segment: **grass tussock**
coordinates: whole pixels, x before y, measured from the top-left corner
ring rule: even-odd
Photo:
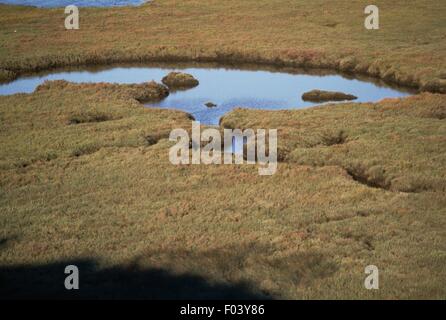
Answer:
[[[328,146],[330,146],[342,144],[346,142],[348,137],[347,133],[343,130],[342,129],[340,130],[336,130],[332,132],[326,131],[328,132],[323,132],[321,135],[321,140],[323,145]]]
[[[311,90],[313,91],[306,92],[302,95],[302,99],[305,101],[319,102],[336,101],[354,100],[358,98],[357,97],[353,95],[340,92],[325,91],[319,90]]]
[[[71,155],[75,157],[79,157],[84,155],[88,155],[93,153],[99,150],[100,148],[100,146],[96,144],[82,144],[82,145],[75,147],[76,148],[72,151]]]
[[[170,88],[173,89],[183,89],[195,87],[199,85],[199,81],[189,74],[178,72],[170,72],[169,74],[164,77],[163,76],[162,82]]]

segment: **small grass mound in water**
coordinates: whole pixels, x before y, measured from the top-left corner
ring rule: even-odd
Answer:
[[[176,72],[172,72],[165,76],[162,80],[162,82],[170,88],[181,89],[190,88],[195,87],[199,85],[199,81],[196,79],[191,75],[186,73]]]
[[[143,101],[160,100],[166,98],[169,94],[169,90],[164,86],[153,81],[143,84],[135,84],[129,85],[129,88],[136,93],[135,99],[142,102]]]
[[[357,99],[357,97],[353,95],[340,92],[336,92],[317,90],[313,90],[308,92],[307,92],[302,95],[302,99],[305,101],[319,102],[334,101],[338,101],[353,100]]]
[[[207,102],[206,104],[205,102],[205,106],[209,108],[213,108],[218,106],[217,105],[211,102]]]

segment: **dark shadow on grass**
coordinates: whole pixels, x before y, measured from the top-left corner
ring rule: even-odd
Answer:
[[[7,242],[10,240],[6,238],[0,238],[0,249],[2,249],[5,245],[6,247]]]
[[[155,299],[217,299],[248,300],[280,298],[285,299],[289,298],[287,292],[292,288],[309,286],[316,280],[334,276],[338,269],[338,264],[329,257],[317,251],[297,251],[287,254],[280,254],[274,245],[253,243],[230,245],[202,250],[197,249],[193,250],[181,248],[174,246],[170,248],[148,248],[126,263],[103,268],[93,259],[73,259],[42,264],[32,263],[25,265],[0,265],[0,299]],[[66,276],[65,269],[68,265],[76,265],[79,270],[80,290],[66,290],[64,284]]]
[[[93,260],[72,260],[40,265],[27,265],[0,267],[0,299],[268,299],[269,297],[254,292],[248,283],[227,284],[223,283],[211,283],[202,277],[190,274],[174,274],[166,270],[155,268],[144,269],[131,267],[114,267],[106,269],[99,269]],[[66,274],[64,273],[66,265],[76,265],[79,269],[79,290],[66,290],[64,284]]]

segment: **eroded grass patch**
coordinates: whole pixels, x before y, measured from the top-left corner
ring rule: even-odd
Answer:
[[[445,155],[446,145],[444,121],[436,118],[441,115],[445,99],[444,95],[422,94],[402,99],[388,99],[372,104],[349,104],[331,105],[309,109],[292,111],[253,111],[245,109],[236,109],[221,119],[221,125],[230,127],[279,128],[279,149],[286,150],[286,161],[303,165],[322,166],[338,166],[343,168],[357,181],[366,185],[392,191],[412,192],[435,191],[445,192],[446,188]]]
[[[102,113],[78,113],[80,114],[75,114],[70,117],[68,121],[68,124],[73,125],[85,123],[94,123],[107,121],[114,120],[112,116],[108,114]]]

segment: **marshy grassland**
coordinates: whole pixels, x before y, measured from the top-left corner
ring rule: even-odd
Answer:
[[[386,1],[380,0],[374,2],[380,9],[380,31],[371,31],[364,28],[364,9],[369,3],[365,1],[338,0],[334,1],[278,0],[210,1],[190,0],[185,1],[165,0],[155,0],[140,7],[116,8],[80,8],[80,30],[68,33],[64,27],[64,9],[36,9],[1,5],[0,57],[0,75],[4,78],[11,78],[13,74],[75,64],[100,64],[130,61],[191,61],[249,62],[308,67],[321,67],[363,73],[406,85],[418,87],[431,91],[445,92],[446,88],[444,53],[446,49],[445,5],[443,1],[421,0],[408,4],[405,0]]]
[[[0,96],[0,298],[35,296],[41,297],[240,298],[248,297],[298,299],[323,298],[382,299],[446,299],[446,95],[446,58],[446,4],[441,1],[374,1],[380,8],[380,31],[368,31],[363,27],[365,1],[309,1],[267,0],[188,1],[156,0],[140,7],[81,9],[81,30],[65,31],[63,9],[41,9],[0,5],[0,77],[6,80],[28,72],[64,66],[118,62],[175,61],[249,62],[306,67],[322,67],[365,74],[428,91],[402,99],[387,99],[373,103],[342,103],[297,110],[271,111],[236,109],[221,118],[221,128],[277,128],[280,160],[275,176],[259,176],[255,165],[173,165],[168,161],[171,128],[191,128],[191,116],[180,111],[143,107],[142,102],[164,94],[158,85],[73,84],[62,81],[45,83],[33,93]],[[81,291],[73,293],[63,289],[63,268],[70,263],[88,266],[81,270]],[[380,271],[380,290],[364,289],[365,266],[376,265]]]

